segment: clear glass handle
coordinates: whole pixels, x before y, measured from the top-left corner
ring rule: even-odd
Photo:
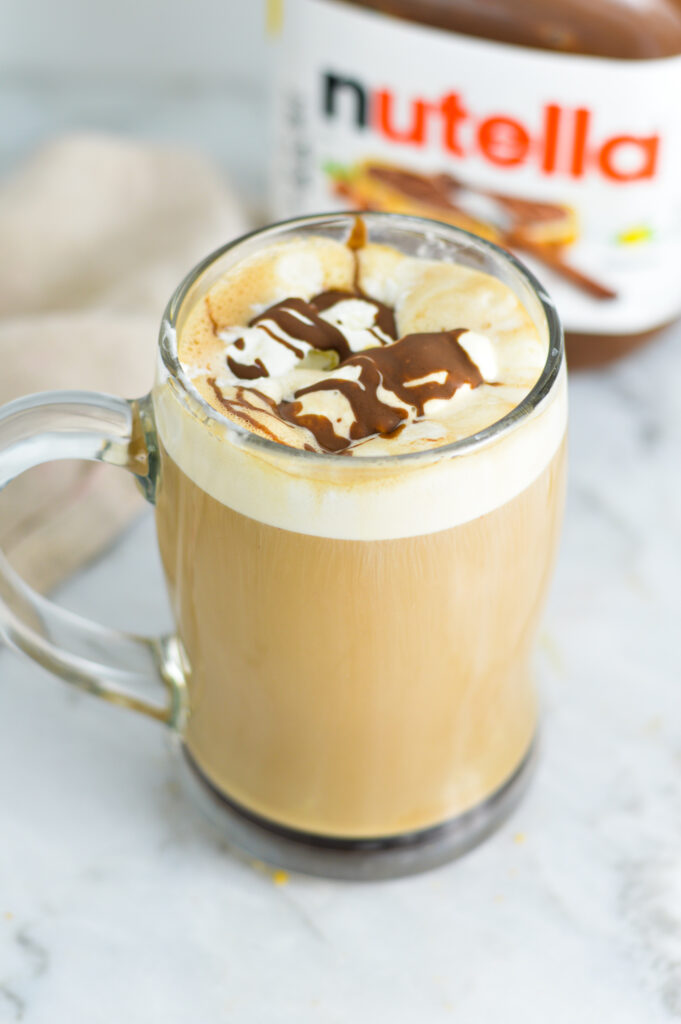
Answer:
[[[111,702],[132,708],[176,727],[181,721],[184,704],[184,685],[179,643],[173,635],[152,638],[125,633],[94,623],[58,607],[33,591],[13,570],[0,551],[0,634],[8,643],[65,680]],[[156,445],[149,398],[130,402],[105,394],[70,391],[33,394],[0,408],[0,489],[28,468],[53,460],[82,459],[120,466],[136,475],[147,497],[153,500]]]

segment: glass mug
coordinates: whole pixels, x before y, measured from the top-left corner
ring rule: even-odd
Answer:
[[[45,393],[17,400],[0,411],[0,487],[30,467],[50,460],[81,458],[117,465],[134,474],[156,511],[157,536],[178,632],[151,639],[114,631],[67,613],[31,591],[4,561],[0,566],[0,630],[7,641],[68,682],[155,718],[172,729],[184,784],[230,841],[248,854],[283,867],[334,877],[379,878],[407,874],[433,867],[471,848],[502,822],[523,794],[534,759],[537,709],[529,662],[556,550],[564,496],[566,385],[562,336],[555,309],[539,283],[511,254],[448,225],[395,214],[363,214],[371,239],[419,256],[456,262],[493,274],[514,290],[548,343],[548,357],[537,384],[509,415],[471,437],[438,448],[392,456],[346,458],[289,447],[248,432],[211,409],[192,387],[177,359],[177,339],[189,311],[224,271],[264,247],[297,235],[347,239],[355,215],[338,213],[300,218],[255,232],[218,250],[190,273],[171,298],[161,324],[156,381],[149,396],[135,401],[82,392]]]

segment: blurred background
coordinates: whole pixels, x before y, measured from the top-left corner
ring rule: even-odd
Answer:
[[[110,4],[80,0],[11,2],[0,5],[0,286],[0,404],[32,392],[58,388],[102,390],[126,396],[144,394],[152,381],[156,334],[164,306],[176,285],[201,257],[264,217],[268,134],[266,107],[269,57],[266,2],[199,0],[192,5],[131,0]],[[37,468],[16,481],[0,497],[0,543],[19,572],[36,587],[46,591],[99,552],[141,511],[142,502],[132,481],[93,464],[63,463]]]
[[[260,0],[197,0],[189,6],[176,0],[120,0],[116,4],[71,0],[49,5],[42,0],[10,0],[0,6],[0,172],[4,172],[39,144],[64,132],[88,130],[122,133],[138,138],[183,144],[201,149],[227,169],[249,205],[260,207],[265,186],[267,48],[265,44],[266,4]]]
[[[361,1021],[556,1024],[613,1020],[618,1024],[673,1024],[681,1014],[681,721],[678,711],[678,594],[681,571],[681,480],[679,474],[681,339],[678,326],[654,345],[607,370],[574,376],[571,383],[570,483],[564,540],[537,663],[545,715],[545,742],[537,785],[516,819],[482,850],[436,876],[371,888],[296,882],[282,887],[208,840],[179,797],[161,730],[56,683],[37,667],[1,650],[0,1023],[206,1021],[260,1024],[264,1021]],[[138,396],[150,386],[157,325],[168,294],[197,259],[262,215],[266,201],[268,44],[265,0],[116,0],[5,0],[0,11],[0,402],[46,388],[83,387]],[[29,582],[46,591],[110,547],[110,553],[60,588],[59,602],[106,624],[147,632],[168,628],[150,509],[115,548],[112,543],[145,506],[129,476],[93,464],[61,464],[29,472],[0,495],[0,543]]]

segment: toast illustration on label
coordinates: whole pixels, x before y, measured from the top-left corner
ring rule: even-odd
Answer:
[[[479,188],[448,173],[428,174],[375,159],[367,159],[349,167],[328,164],[325,169],[336,195],[359,209],[383,210],[415,215],[445,222],[473,233],[506,248],[528,253],[579,288],[599,299],[615,298],[614,291],[581,271],[566,259],[565,250],[578,239],[579,227],[576,211],[566,204],[532,200]]]

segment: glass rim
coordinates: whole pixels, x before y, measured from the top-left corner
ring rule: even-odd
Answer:
[[[248,232],[214,250],[191,269],[174,291],[163,314],[159,339],[160,356],[170,379],[180,388],[182,399],[192,413],[216,423],[241,446],[272,455],[305,460],[309,463],[343,466],[400,465],[435,461],[444,457],[463,455],[495,441],[520,426],[548,396],[557,380],[564,361],[564,342],[562,325],[554,303],[537,277],[511,252],[468,231],[443,222],[421,217],[384,211],[345,210],[292,217]],[[538,300],[545,318],[548,335],[548,351],[546,361],[535,384],[519,403],[505,415],[474,434],[441,445],[410,452],[358,456],[354,459],[341,459],[338,454],[296,448],[260,435],[222,414],[207,402],[192,385],[179,360],[176,333],[177,320],[185,299],[198,280],[223,256],[259,236],[264,244],[297,227],[329,226],[352,221],[360,215],[369,229],[372,222],[388,222],[426,234],[439,233],[449,241],[460,241],[506,262],[532,291]]]

